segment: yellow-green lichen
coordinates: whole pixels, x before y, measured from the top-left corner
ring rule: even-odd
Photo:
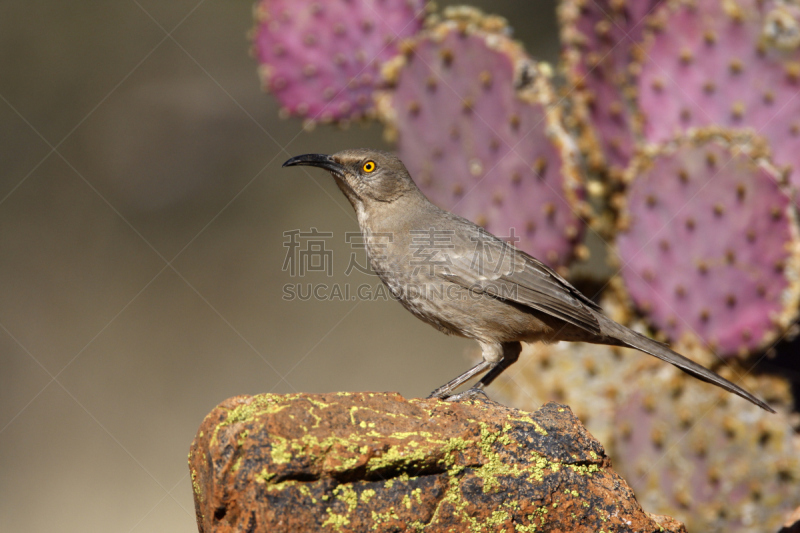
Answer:
[[[514,530],[520,533],[534,533],[539,526],[544,525],[545,517],[547,514],[547,507],[541,506],[532,513],[525,517],[529,523],[527,526],[520,524],[514,524]],[[539,523],[537,524],[537,519]]]
[[[328,403],[318,400],[314,399],[310,397],[305,397],[304,399],[315,406],[318,407],[322,408],[322,409],[330,407],[335,404]]]
[[[202,488],[197,481],[197,472],[192,468],[191,473],[192,484],[193,490],[199,501],[203,502],[203,495]]]
[[[217,436],[220,429],[237,423],[250,421],[259,416],[266,414],[274,414],[288,407],[290,401],[295,399],[300,395],[280,395],[268,393],[252,397],[248,403],[241,404],[228,411],[226,419],[218,424],[214,429],[210,443],[213,447],[217,442]]]
[[[502,524],[508,520],[509,516],[507,511],[503,510],[495,510],[489,518],[487,518],[484,524],[492,527],[487,531],[505,531],[498,529]]]
[[[383,523],[389,522],[395,520],[400,520],[393,506],[389,510],[382,513],[379,513],[375,511],[372,511],[371,516],[373,523],[372,530],[378,530]]]
[[[310,499],[313,504],[316,504],[317,502],[316,498],[312,495],[311,491],[307,484],[298,482],[298,491],[305,496]]]
[[[501,509],[495,510],[490,517],[481,519],[471,516],[469,505],[461,493],[460,474],[467,468],[483,481],[483,492],[489,492],[500,486],[502,477],[519,477],[525,473],[540,483],[551,472],[558,472],[563,465],[579,475],[589,475],[601,469],[596,465],[565,465],[535,453],[529,466],[521,469],[518,464],[505,462],[501,457],[502,450],[519,445],[512,436],[513,427],[509,422],[499,426],[478,422],[481,434],[477,439],[459,437],[442,440],[436,439],[430,432],[420,431],[397,432],[387,435],[374,430],[375,423],[359,420],[358,409],[368,409],[382,416],[417,418],[399,414],[382,412],[360,406],[349,408],[350,421],[354,426],[370,430],[366,435],[362,432],[343,437],[331,435],[322,439],[308,433],[292,440],[270,434],[271,456],[275,464],[288,463],[295,452],[302,452],[315,462],[324,461],[324,469],[331,471],[340,471],[366,464],[368,470],[390,469],[394,470],[418,466],[435,458],[447,468],[448,488],[436,506],[430,524],[438,522],[442,503],[448,503],[464,525],[463,530],[472,533],[502,531],[511,513],[520,509],[520,503],[512,499],[504,501]],[[360,494],[350,485],[340,485],[332,492],[324,527],[339,530],[350,524],[351,514],[360,502],[367,503],[377,495],[374,489],[364,489]],[[261,395],[258,402],[232,408],[227,419],[216,428],[246,420],[257,415],[279,412],[287,407],[269,395]],[[529,525],[514,524],[514,530],[521,533],[533,532],[545,522],[547,509],[537,509]],[[422,506],[422,488],[417,488],[404,495],[398,509],[412,509],[415,501]],[[375,438],[388,438],[404,441],[389,447],[380,457],[371,456]],[[373,529],[379,529],[378,524],[400,519],[394,507],[384,513],[373,513]],[[315,408],[326,408],[336,404],[308,400],[315,406],[307,410],[318,428],[322,418],[313,412]],[[411,477],[404,471],[400,476],[387,480],[383,486],[389,490],[397,482],[407,482]],[[264,470],[254,476],[257,482],[267,483],[277,475]],[[537,433],[548,435],[532,418],[526,416],[521,418],[508,418],[534,425]],[[469,467],[455,463],[466,449]],[[297,488],[310,499],[311,491],[302,482]],[[405,524],[411,530],[423,530],[427,524]],[[239,444],[249,436],[247,430],[238,434]],[[242,459],[238,458],[231,469],[235,472],[240,468]],[[474,465],[475,447],[479,450],[480,464]],[[577,497],[577,491],[568,489],[565,493]],[[592,459],[597,460],[597,453],[590,452]],[[288,395],[277,397],[286,402]],[[552,506],[557,507],[560,502],[555,500]]]
[[[469,443],[463,438],[454,437],[446,440],[441,448],[443,455],[443,459],[439,462],[444,462],[446,465],[451,466],[455,463],[456,457],[456,452],[463,451],[468,447]]]
[[[419,416],[412,416],[401,413],[394,413],[386,411],[371,408],[367,406],[352,406],[349,410],[350,420],[352,425],[358,425],[355,419],[355,415],[358,411],[362,410],[371,411],[377,415],[381,417],[402,418],[407,418],[420,420]]]
[[[420,532],[420,533],[424,531],[427,525],[419,520],[415,520],[407,524],[407,527],[416,532]]]
[[[406,509],[410,510],[412,505],[410,496],[408,494],[404,495],[401,504],[406,507]]]
[[[364,455],[368,453],[370,447],[363,443],[363,436],[355,434],[345,437],[329,436],[321,440],[316,435],[306,434],[291,442],[291,448],[299,455],[306,455],[310,460],[315,462],[323,459],[330,460],[337,460],[341,464],[336,465],[333,461],[328,466],[333,472],[342,472],[351,469],[364,460]],[[279,446],[279,451],[283,451]],[[285,453],[282,457],[286,457]]]
[[[225,421],[221,422],[218,427],[222,427],[236,423],[249,421],[258,416],[277,413],[289,407],[289,401],[293,399],[291,394],[285,396],[268,393],[252,397],[251,401],[245,404],[238,405],[233,409],[229,411]]]
[[[459,478],[451,473],[448,480],[448,486],[444,495],[439,501],[431,519],[430,524],[438,523],[439,517],[439,513],[444,503],[449,503],[454,509],[456,516],[458,516],[467,528],[466,530],[472,533],[493,533],[496,531],[505,531],[498,527],[508,519],[509,515],[507,511],[503,510],[496,510],[490,517],[480,521],[469,513],[468,509],[469,503],[465,501],[461,492],[460,482]],[[485,466],[485,465],[476,471],[477,475]],[[506,501],[503,505],[507,505]]]
[[[491,430],[487,424],[480,423],[481,435],[478,446],[482,454],[486,461],[481,467],[475,470],[475,475],[479,477],[483,480],[483,489],[484,493],[488,492],[499,485],[498,476],[518,476],[521,472],[517,464],[510,465],[501,460],[500,455],[493,448],[494,442],[499,442],[505,446],[511,445],[511,438],[506,434],[511,428],[510,424],[503,427],[503,433],[499,434],[495,431]]]
[[[322,418],[319,416],[314,412],[314,408],[313,407],[308,410],[308,414],[314,418],[315,422],[312,426],[312,428],[316,428],[320,425]]]
[[[443,497],[439,500],[429,523],[434,524],[439,520],[439,513],[444,503],[449,503],[454,507],[457,512],[460,511],[463,513],[463,509],[467,504],[461,500],[461,496],[459,479],[452,475],[448,479],[448,487]]]
[[[278,492],[291,489],[295,489],[302,495],[309,499],[311,503],[316,504],[317,500],[313,495],[309,487],[307,482],[303,482],[296,480],[285,480],[277,483],[269,484],[265,489],[271,492]],[[274,473],[270,475],[266,475],[265,477],[270,478],[274,477]],[[266,471],[262,471],[262,475],[264,475]],[[259,481],[263,483],[263,479]]]
[[[284,464],[290,462],[292,455],[288,448],[289,448],[289,443],[286,438],[276,435],[272,435],[270,440],[272,461],[277,464]]]
[[[539,482],[541,482],[544,478],[545,473],[544,469],[549,466],[552,466],[552,463],[546,457],[539,455],[535,452],[532,453],[536,458],[535,460],[529,469],[531,473],[531,478]]]
[[[533,425],[534,427],[534,431],[544,436],[548,435],[547,431],[538,424],[534,419],[527,415],[524,415],[519,417],[515,417],[509,416],[507,420],[522,422]]]
[[[571,465],[567,464],[569,465],[564,465],[580,475],[591,475],[591,474],[599,471],[600,469],[597,464],[583,465]]]
[[[370,471],[382,470],[390,466],[401,467],[406,467],[423,462],[429,455],[426,450],[411,450],[397,446],[394,446],[383,452],[382,456],[371,457],[366,465]]]
[[[376,494],[376,491],[373,489],[366,489],[361,492],[360,498],[364,503],[368,503]]]
[[[514,500],[507,500],[502,503],[503,507],[507,507],[515,511],[519,510],[520,509],[520,505],[518,501]]]
[[[394,432],[388,435],[389,438],[402,439],[406,439],[412,437],[421,437],[428,440],[432,442],[440,443],[445,441],[433,439],[433,434],[429,432],[425,431],[413,431],[409,432]]]
[[[336,487],[333,491],[335,497],[346,504],[348,508],[348,513],[352,513],[356,508],[358,504],[358,495],[351,485],[344,484]]]
[[[345,515],[341,515],[334,513],[332,509],[329,507],[326,508],[326,512],[329,516],[322,524],[323,527],[331,526],[335,529],[339,531],[342,527],[350,524],[350,520]]]
[[[278,474],[269,472],[265,466],[260,472],[255,474],[254,478],[257,483],[269,483],[270,480]]]

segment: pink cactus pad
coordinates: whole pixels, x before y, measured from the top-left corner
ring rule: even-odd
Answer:
[[[254,52],[261,66],[260,70],[265,88],[275,95],[282,105],[284,115],[298,116],[313,121],[356,119],[368,114],[373,107],[372,93],[379,79],[380,63],[396,54],[399,41],[413,35],[421,29],[426,10],[426,0],[261,0],[256,7],[257,24],[254,34]]]
[[[418,184],[434,203],[474,221],[500,237],[509,237],[513,233],[517,246],[553,266],[567,265],[583,232],[586,207],[581,200],[582,189],[575,161],[577,149],[562,128],[560,111],[555,104],[546,65],[538,64],[527,57],[519,45],[508,38],[505,22],[497,17],[485,17],[475,9],[446,10],[447,20],[417,36],[404,55],[387,67],[386,74],[394,88],[379,96],[378,113],[387,122],[389,135],[396,138],[400,155]]]
[[[638,80],[639,103],[645,119],[644,134],[649,141],[663,141],[688,128],[712,125],[734,128],[750,128],[769,139],[775,165],[784,171],[794,168],[790,179],[794,185],[800,184],[800,122],[800,19],[800,6],[789,2],[754,0],[705,0],[690,3],[675,2],[670,5],[662,30],[648,36],[645,52],[641,57],[641,74]]]
[[[629,108],[630,95],[625,92],[630,76],[628,68],[638,50],[648,20],[654,18],[656,10],[664,0],[561,0],[559,15],[569,92],[575,102],[574,113],[582,127],[582,147],[588,154],[590,163],[597,167],[607,164],[612,174],[621,175],[634,151],[634,140],[632,122],[634,115]]]
[[[791,383],[784,377],[757,375],[731,361],[715,368],[725,376],[768,402],[779,414],[771,414],[716,387],[704,383],[659,360],[629,349],[579,343],[562,342],[548,345],[541,343],[525,345],[513,372],[502,373],[492,385],[492,396],[517,409],[531,410],[551,400],[567,404],[605,448],[617,470],[630,482],[641,505],[651,512],[675,516],[685,523],[689,531],[708,533],[751,533],[755,523],[758,531],[779,531],[786,514],[800,504],[800,467],[797,438],[788,414],[792,407]],[[706,353],[697,361],[706,364],[720,361]],[[606,301],[604,307],[614,316],[613,303]]]
[[[609,426],[614,434],[611,455],[616,468],[630,483],[643,507],[652,512],[680,517],[690,532],[747,533],[754,531],[779,531],[787,515],[800,504],[800,464],[797,460],[797,440],[788,414],[792,404],[789,383],[781,377],[749,375],[746,369],[733,365],[719,370],[723,375],[769,401],[779,414],[769,414],[717,388],[700,384],[693,378],[658,361],[654,361],[626,378],[624,395]]]
[[[621,232],[617,242],[623,280],[633,301],[655,327],[673,341],[689,336],[700,340],[722,356],[751,353],[775,340],[797,316],[799,259],[798,228],[792,201],[775,168],[749,150],[755,142],[751,139],[726,137],[719,131],[701,131],[690,137],[683,137],[635,160],[629,170],[630,183]]]

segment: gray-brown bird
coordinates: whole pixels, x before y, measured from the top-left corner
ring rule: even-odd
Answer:
[[[283,166],[307,165],[323,168],[331,173],[339,187],[355,209],[371,266],[403,306],[419,318],[445,333],[475,339],[482,348],[483,361],[431,393],[431,397],[455,400],[477,394],[518,358],[522,342],[578,341],[634,348],[672,364],[691,375],[738,395],[768,411],[774,412],[766,403],[745,390],[662,344],[622,326],[605,315],[600,307],[547,266],[469,221],[439,208],[430,202],[415,184],[402,162],[394,154],[366,149],[352,149],[331,155],[309,154],[290,158]],[[487,372],[474,388],[460,394],[452,394],[457,387],[481,372]]]

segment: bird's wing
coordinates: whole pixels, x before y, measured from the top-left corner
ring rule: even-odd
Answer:
[[[597,335],[601,335],[601,328],[591,309],[601,311],[600,307],[582,294],[568,282],[551,269],[536,259],[488,233],[470,224],[474,231],[456,232],[454,248],[447,251],[448,264],[437,273],[442,278],[472,290],[518,303],[551,315]]]

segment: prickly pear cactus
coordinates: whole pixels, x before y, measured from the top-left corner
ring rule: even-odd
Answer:
[[[619,176],[627,165],[634,151],[633,121],[635,116],[630,109],[631,94],[627,90],[630,80],[629,64],[640,52],[641,40],[648,21],[654,19],[656,10],[665,0],[561,0],[558,13],[561,26],[564,66],[568,83],[567,94],[574,101],[572,117],[580,131],[581,145],[592,168],[600,170],[605,164],[612,175]]]
[[[790,195],[782,184],[780,173],[758,154],[755,139],[749,136],[733,137],[717,130],[705,130],[650,150],[634,161],[627,172],[630,182],[617,245],[624,284],[635,305],[657,329],[672,341],[694,336],[722,356],[750,353],[773,342],[797,316],[800,266],[800,245],[797,222]]]
[[[664,30],[652,32],[646,39],[645,51],[641,56],[637,92],[645,123],[643,132],[648,141],[665,141],[686,128],[713,125],[736,128],[751,128],[769,140],[775,165],[782,169],[794,168],[791,179],[795,185],[800,184],[800,118],[800,98],[796,98],[800,85],[800,7],[795,2],[772,0],[704,0],[691,2],[673,1],[665,11]]]
[[[387,124],[389,136],[397,140],[399,154],[420,187],[434,203],[474,221],[499,236],[513,237],[518,247],[535,255],[552,266],[567,265],[584,230],[584,218],[587,213],[576,163],[577,150],[561,124],[560,110],[555,104],[549,77],[549,66],[532,61],[517,43],[510,39],[505,21],[497,17],[486,17],[475,9],[447,9],[444,21],[417,36],[384,71],[392,88],[378,96],[378,112]]]
[[[254,52],[260,64],[262,83],[281,102],[283,115],[301,117],[309,122],[357,119],[369,114],[373,108],[372,94],[380,78],[379,71],[381,63],[394,55],[401,40],[413,35],[421,29],[426,11],[426,0],[261,0],[255,7],[256,26],[253,38]]]
[[[555,401],[569,405],[575,414],[595,437],[607,447],[611,442],[617,402],[626,383],[619,378],[627,369],[648,356],[621,348],[579,343],[558,342],[554,344],[524,344],[519,361],[498,377],[493,384],[490,393],[500,398],[502,402],[523,409],[535,409],[549,401]]]
[[[779,413],[772,415],[713,386],[701,382],[667,364],[639,352],[621,348],[561,342],[551,345],[525,345],[519,360],[495,381],[490,392],[516,408],[533,409],[550,400],[567,403],[594,436],[598,436],[616,466],[631,484],[644,507],[653,512],[669,514],[685,522],[689,531],[718,532],[777,531],[786,512],[800,504],[800,493],[795,489],[800,481],[800,441],[793,428],[798,422],[789,415],[792,399],[788,382],[780,377],[750,375],[736,364],[716,370],[767,400]],[[706,352],[697,359],[708,366],[715,358]]]
[[[643,367],[625,378],[625,396],[621,398],[616,415],[610,426],[614,432],[612,457],[615,466],[631,484],[643,506],[653,512],[671,514],[685,523],[688,530],[712,533],[778,531],[786,515],[800,504],[800,443],[789,414],[791,396],[787,382],[778,377],[748,375],[745,369],[736,365],[717,370],[726,378],[735,381],[766,400],[779,412],[774,416],[715,387],[704,386],[679,370],[654,360],[646,360]]]

